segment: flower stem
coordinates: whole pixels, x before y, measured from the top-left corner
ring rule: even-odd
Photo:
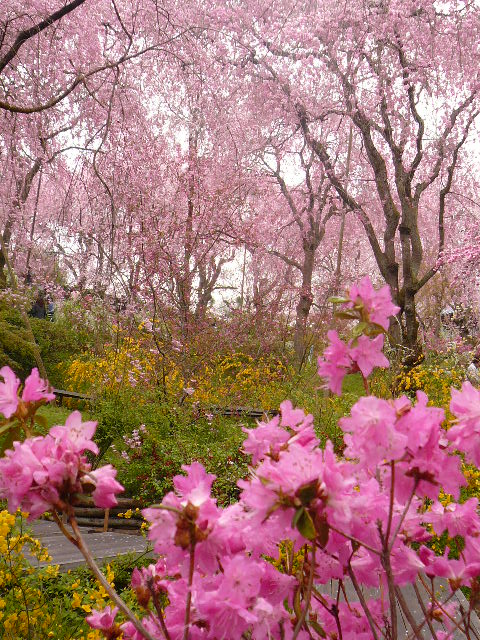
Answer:
[[[188,640],[189,633],[190,617],[191,608],[192,592],[192,588],[194,569],[195,542],[196,540],[192,540],[190,544],[190,559],[189,568],[188,591],[186,601],[185,617],[184,622],[184,629],[183,640]]]
[[[75,536],[75,545],[79,549],[96,578],[108,594],[110,598],[126,616],[130,620],[137,631],[147,640],[155,640],[155,638],[148,632],[140,621],[120,597],[107,580],[96,563],[84,541],[76,520],[74,516],[70,516],[70,523]],[[61,527],[62,531],[65,529]]]
[[[295,640],[299,634],[304,623],[310,606],[311,597],[315,570],[315,554],[316,550],[315,546],[312,546],[311,559],[311,563],[309,577],[306,594],[304,600],[304,607],[300,617],[297,622],[292,639]]]

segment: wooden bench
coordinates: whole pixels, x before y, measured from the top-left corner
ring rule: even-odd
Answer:
[[[68,398],[75,399],[81,401],[88,401],[88,402],[92,401],[92,396],[85,394],[72,391],[65,390],[59,389],[53,389],[53,393],[54,393],[57,399],[58,404],[61,406],[64,398]]]
[[[139,531],[143,520],[140,512],[135,510],[142,507],[141,503],[137,500],[126,498],[117,498],[118,503],[114,508],[106,509],[96,507],[91,496],[81,496],[74,508],[77,522],[81,527],[86,527],[94,531],[101,532],[106,532],[110,530],[125,531]],[[128,518],[118,515],[123,514],[132,509],[132,515]]]
[[[264,409],[259,409],[244,407],[226,407],[212,406],[203,410],[205,413],[210,413],[214,415],[219,415],[227,417],[242,417],[260,419],[266,416],[271,417],[278,414],[278,410]]]

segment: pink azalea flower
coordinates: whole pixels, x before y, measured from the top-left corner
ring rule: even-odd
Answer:
[[[357,365],[365,378],[369,377],[375,367],[389,368],[389,361],[382,352],[385,337],[381,334],[372,339],[365,336],[358,337],[357,346],[350,349],[350,356]]]
[[[371,469],[385,460],[395,460],[403,457],[408,438],[396,429],[396,422],[397,416],[393,404],[385,400],[370,396],[360,398],[352,408],[350,416],[341,419],[339,423],[343,431],[352,434],[344,436],[347,447],[345,453],[347,457],[358,458],[361,466],[366,465]]]
[[[438,502],[434,504],[428,512],[423,517],[424,521],[432,524],[437,534],[440,535],[446,528],[451,538],[459,535],[463,537],[472,536],[477,536],[480,532],[480,519],[477,513],[478,506],[478,502],[477,498],[470,498],[464,504],[459,504],[452,502],[445,506]]]
[[[92,440],[94,434],[96,430],[97,423],[93,421],[82,422],[82,417],[80,411],[73,411],[67,418],[64,426],[53,426],[49,434],[60,440],[68,440],[70,447],[77,452],[88,450],[95,454],[98,454],[98,446]]]
[[[71,428],[56,426],[45,436],[28,439],[21,443],[15,441],[13,450],[7,450],[4,457],[0,459],[0,497],[8,500],[10,509],[15,510],[19,507],[28,512],[31,520],[52,508],[61,510],[63,501],[69,502],[74,494],[83,493],[86,486],[89,490],[95,483],[94,499],[99,506],[109,507],[116,504],[113,494],[124,489],[113,479],[116,472],[110,465],[93,471],[84,454],[84,450],[96,451],[96,446],[86,437],[86,433],[74,432],[74,437],[70,438]],[[91,423],[85,430],[93,435],[95,423]]]
[[[196,506],[200,506],[210,498],[212,484],[216,477],[214,474],[207,474],[202,464],[194,462],[190,465],[182,465],[182,469],[187,472],[187,475],[178,475],[173,478],[174,486],[178,493],[182,497],[182,501],[185,505],[189,502]]]
[[[92,495],[95,506],[103,508],[111,508],[117,504],[115,494],[124,491],[123,486],[115,480],[117,470],[115,469],[109,464],[88,473],[87,482],[93,480],[95,484],[95,488]]]
[[[104,610],[100,611],[93,611],[91,615],[86,617],[86,620],[90,627],[101,630],[107,632],[111,630],[115,623],[115,618],[118,612],[118,607],[110,608],[112,607],[107,606]]]
[[[250,429],[243,427],[242,430],[247,434],[247,438],[243,444],[243,450],[248,454],[252,456],[252,464],[255,465],[264,458],[266,454],[277,455],[280,449],[288,440],[290,436],[286,430],[279,427],[279,417],[277,416],[266,423],[260,422],[256,428]]]
[[[470,382],[464,382],[460,391],[452,388],[452,397],[450,405],[450,409],[453,414],[457,416],[458,423],[451,428],[447,433],[447,437],[452,443],[455,448],[465,453],[468,461],[473,462],[476,466],[480,466],[480,391],[474,388]]]
[[[351,286],[348,293],[349,297],[352,302],[346,305],[352,308],[357,301],[363,304],[365,310],[367,311],[370,321],[383,327],[387,331],[389,327],[389,318],[396,315],[401,309],[392,303],[390,289],[387,284],[379,290],[375,290],[369,277],[365,276],[359,283]]]
[[[0,369],[0,374],[3,378],[4,382],[0,384],[0,412],[7,418],[9,418],[16,412],[18,404],[18,398],[17,393],[20,382],[12,370],[7,366],[5,366]]]
[[[22,394],[22,400],[25,402],[35,402],[44,399],[50,401],[55,399],[55,394],[49,391],[48,381],[44,380],[39,377],[38,369],[34,368],[29,376],[26,378],[24,388]]]
[[[329,340],[329,344],[324,352],[324,357],[318,359],[318,374],[322,377],[326,379],[328,388],[334,393],[341,395],[342,384],[344,376],[350,371],[353,363],[350,354],[349,349],[345,343],[341,341],[336,331],[328,331],[327,336]]]

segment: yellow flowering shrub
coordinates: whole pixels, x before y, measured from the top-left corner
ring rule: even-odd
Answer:
[[[47,548],[26,529],[24,523],[25,514],[18,513],[14,515],[3,509],[0,513],[0,639],[5,640],[43,640],[48,637],[57,640],[101,640],[102,634],[97,630],[90,629],[85,621],[85,617],[94,609],[101,610],[108,605],[112,605],[104,588],[92,578],[87,578],[81,574],[60,574],[58,565],[46,564],[51,560]],[[115,575],[108,564],[103,570],[109,583],[113,585]]]
[[[4,509],[0,513],[0,637],[4,640],[17,640],[21,638],[43,638],[48,636],[54,622],[53,616],[46,605],[45,586],[50,580],[58,575],[58,567],[50,565],[35,568],[36,561],[45,562],[49,560],[48,550],[36,539],[23,529],[22,514],[13,515]]]
[[[220,356],[202,367],[195,377],[194,391],[192,398],[204,405],[241,406],[269,409],[275,408],[285,399],[286,383],[292,372],[278,358],[270,357],[255,358],[240,352],[224,356]]]
[[[185,383],[179,368],[173,360],[166,356],[161,355],[157,350],[153,348],[149,337],[140,335],[135,337],[129,335],[120,328],[116,328],[115,339],[111,344],[107,344],[102,355],[85,354],[75,359],[68,364],[65,370],[66,386],[77,391],[110,391],[140,385],[144,388],[161,387],[167,397],[181,395]]]
[[[406,394],[413,397],[418,389],[425,392],[429,398],[429,405],[440,407],[446,411],[447,424],[452,417],[449,411],[452,387],[459,388],[465,377],[464,369],[454,358],[447,355],[443,359],[440,357],[420,362],[410,369],[401,370],[394,383],[396,395]]]

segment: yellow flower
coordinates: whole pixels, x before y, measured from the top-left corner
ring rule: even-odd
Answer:
[[[74,592],[73,594],[72,601],[72,608],[75,609],[80,607],[82,602],[80,595],[79,596],[78,592]]]

